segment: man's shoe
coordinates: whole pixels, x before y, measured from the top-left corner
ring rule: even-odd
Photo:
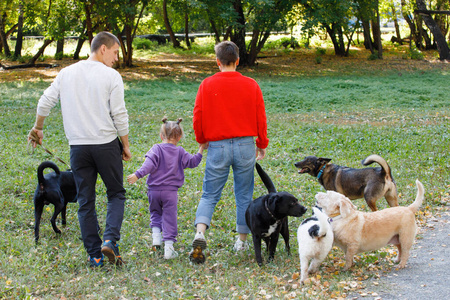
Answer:
[[[88,260],[88,262],[92,268],[102,267],[103,265],[103,253],[100,258],[90,257],[89,255]]]
[[[192,250],[189,254],[189,258],[192,263],[201,264],[205,262],[206,258],[204,251],[204,250],[207,246],[206,240],[202,232],[198,232],[195,236],[194,240],[192,244]]]
[[[105,240],[105,241],[102,246],[101,250],[102,254],[106,256],[108,258],[109,262],[114,264],[116,265],[120,265],[125,264],[119,253],[119,247],[117,243],[114,243],[110,240]]]
[[[245,251],[249,250],[249,245],[247,241],[243,241],[238,237],[236,242],[235,243],[233,247],[233,250],[236,252]]]

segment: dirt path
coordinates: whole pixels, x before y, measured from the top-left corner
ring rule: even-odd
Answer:
[[[393,299],[400,300],[431,299],[440,300],[449,299],[450,293],[450,213],[448,205],[440,216],[428,220],[425,226],[420,229],[419,234],[419,238],[414,245],[406,268],[401,270],[393,270],[388,273],[383,274],[381,278],[369,280],[366,285],[366,288],[350,295],[347,299]]]

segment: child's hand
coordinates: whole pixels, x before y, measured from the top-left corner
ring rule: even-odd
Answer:
[[[208,141],[207,143],[200,144],[199,146],[199,150],[198,152],[202,154],[204,149],[207,149],[209,145]]]
[[[131,174],[127,176],[127,180],[129,184],[134,184],[138,179],[136,175],[135,174]]]

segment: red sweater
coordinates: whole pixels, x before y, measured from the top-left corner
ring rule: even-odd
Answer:
[[[197,142],[202,143],[238,137],[251,136],[257,136],[256,145],[258,148],[265,149],[268,145],[269,141],[267,137],[267,122],[263,97],[259,86],[256,81],[235,71],[236,72],[220,72],[203,80],[198,90],[194,107],[193,126]]]

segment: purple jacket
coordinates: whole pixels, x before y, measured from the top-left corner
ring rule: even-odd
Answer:
[[[161,144],[156,144],[146,153],[144,162],[140,169],[135,172],[135,174],[139,179],[149,174],[147,181],[146,181],[149,189],[163,189],[176,190],[182,186],[184,182],[184,168],[194,168],[198,166],[202,158],[202,154],[198,153],[194,155],[190,154],[180,146],[176,146],[169,143],[159,143]]]

